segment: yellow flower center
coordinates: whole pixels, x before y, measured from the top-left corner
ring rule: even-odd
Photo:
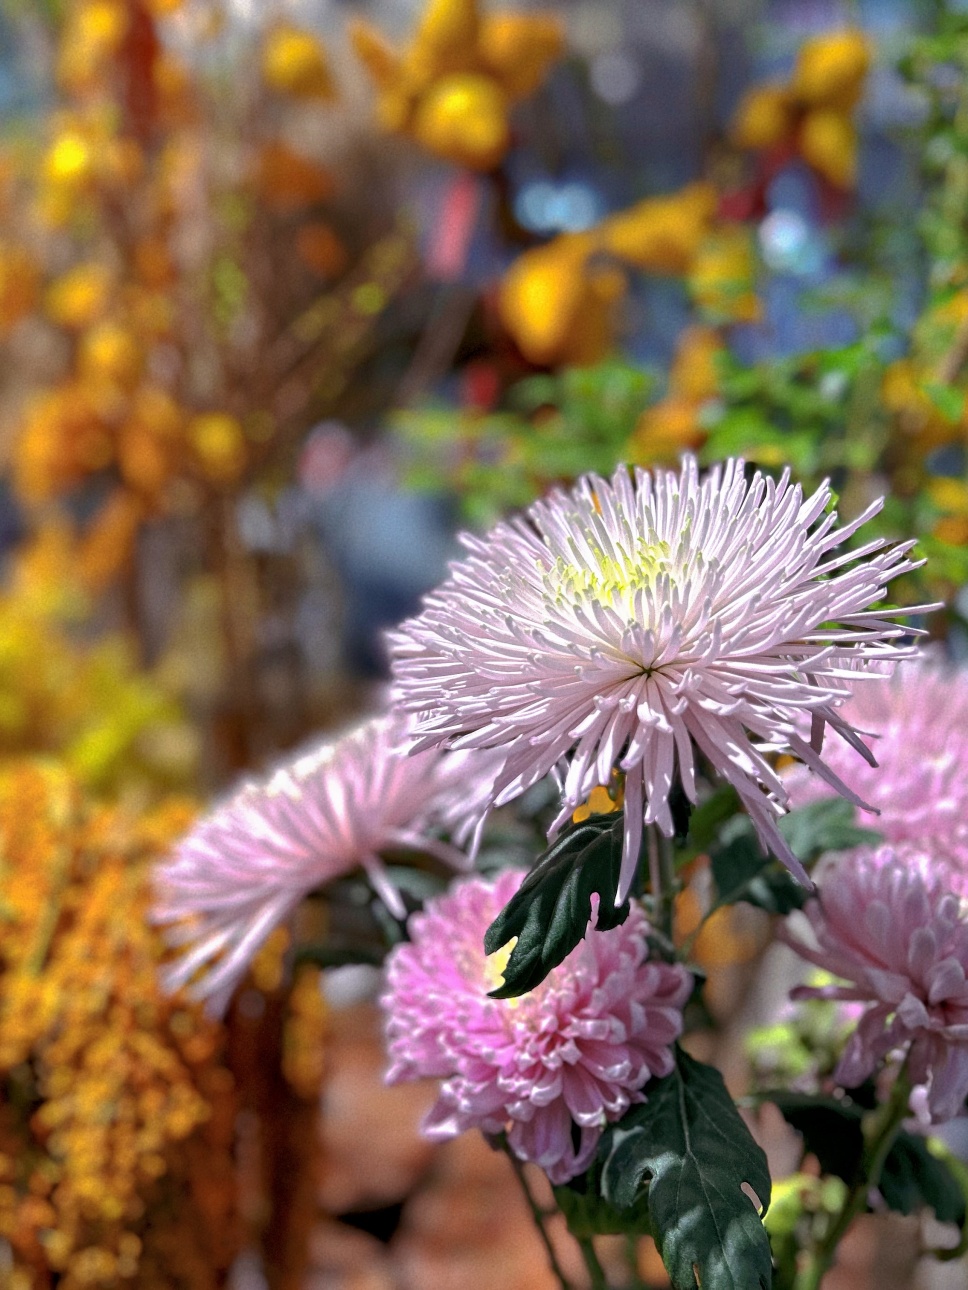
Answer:
[[[517,937],[513,937],[508,942],[495,952],[485,958],[484,971],[484,979],[487,991],[490,992],[504,985],[505,981],[504,973],[511,955],[517,943]],[[518,1001],[510,1000],[512,1004]]]
[[[547,582],[556,600],[574,602],[590,600],[631,611],[632,600],[637,591],[653,585],[659,574],[667,570],[669,550],[665,542],[650,542],[643,538],[639,540],[631,551],[620,550],[614,555],[606,553],[594,545],[590,547],[595,563],[582,565],[570,564],[559,558],[547,575]]]

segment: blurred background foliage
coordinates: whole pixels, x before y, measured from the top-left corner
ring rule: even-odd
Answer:
[[[807,486],[831,475],[848,515],[887,493],[880,532],[917,539],[929,562],[898,594],[947,602],[929,626],[959,656],[968,646],[968,11],[955,2],[722,0],[581,0],[509,10],[468,0],[258,3],[254,0],[4,0],[0,18],[0,546],[0,1279],[13,1290],[102,1286],[217,1287],[252,1249],[272,1286],[302,1286],[314,1208],[315,1124],[329,1027],[318,967],[274,937],[224,1027],[154,985],[163,947],[145,921],[150,863],[231,778],[359,712],[385,673],[379,630],[408,613],[443,571],[458,523],[480,526],[585,471],[739,453],[771,471],[790,464]],[[741,971],[765,938],[725,910],[704,926],[699,961]],[[785,1036],[782,1060],[808,1070],[825,1038]],[[683,936],[699,923],[691,887],[678,913]],[[725,1019],[729,987],[711,1005]]]

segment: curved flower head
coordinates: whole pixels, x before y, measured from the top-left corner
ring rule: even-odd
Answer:
[[[510,1000],[489,999],[488,992],[500,985],[510,946],[487,959],[483,950],[483,932],[522,883],[522,871],[504,871],[493,884],[476,877],[464,880],[410,919],[411,943],[395,947],[388,961],[388,986],[383,998],[391,1062],[389,1082],[432,1076],[444,1081],[424,1127],[425,1136],[441,1142],[476,1126],[488,1134],[507,1130],[509,1144],[519,1159],[540,1165],[556,1185],[587,1169],[605,1124],[619,1119],[631,1103],[644,1101],[642,1088],[651,1077],[668,1074],[673,1064],[671,1046],[682,1030],[682,1011],[693,982],[683,966],[648,961],[646,918],[636,905],[623,925],[606,933],[589,928],[585,938],[532,993]]]
[[[913,845],[950,864],[958,889],[968,894],[968,671],[926,656],[898,667],[892,676],[878,681],[865,681],[842,707],[841,715],[853,726],[871,736],[878,767],[872,768],[852,747],[834,740],[823,754],[830,768],[858,795],[880,812],[875,826],[886,843]],[[795,804],[822,796],[825,787],[797,766],[788,776],[788,789]]]
[[[158,900],[152,913],[156,922],[180,924],[169,933],[173,944],[191,943],[191,949],[169,968],[164,982],[172,990],[187,982],[199,968],[215,963],[194,989],[197,996],[209,996],[212,1010],[222,1011],[240,977],[267,936],[312,889],[361,867],[394,915],[403,918],[405,907],[379,856],[387,848],[425,849],[458,868],[465,866],[463,853],[428,836],[427,831],[439,824],[452,830],[458,842],[466,840],[486,812],[494,762],[485,756],[431,751],[410,755],[407,719],[393,716],[376,719],[276,770],[267,780],[247,782],[194,828],[156,873]]]
[[[868,1004],[834,1074],[847,1088],[862,1083],[891,1051],[910,1043],[909,1075],[922,1092],[921,1099],[931,1120],[942,1122],[959,1113],[968,1091],[968,910],[950,887],[948,869],[920,853],[885,846],[876,850],[860,849],[844,856],[823,878],[819,896],[805,907],[815,941],[808,945],[787,931],[783,937],[799,954],[848,983],[842,986],[800,987],[794,997],[824,997]]]
[[[912,543],[889,547],[879,538],[848,554],[832,554],[881,504],[838,530],[826,483],[806,500],[786,471],[778,482],[755,471],[747,481],[742,460],[731,460],[700,477],[696,461],[687,456],[679,472],[617,469],[611,480],[585,476],[571,492],[557,491],[481,539],[464,536],[470,556],[454,564],[446,582],[426,599],[423,611],[391,636],[398,702],[416,715],[421,744],[500,749],[506,760],[495,781],[496,805],[509,801],[565,760],[563,820],[617,767],[625,773],[625,847],[618,901],[624,900],[634,875],[643,825],[654,822],[671,836],[670,793],[677,775],[690,799],[695,800],[695,749],[736,788],[762,839],[803,880],[805,875],[774,823],[789,805],[787,791],[767,754],[791,751],[839,792],[863,806],[801,735],[797,720],[810,713],[818,735],[826,721],[858,749],[864,746],[837,710],[850,693],[844,679],[914,652],[897,641],[907,631],[890,621],[901,611],[871,611],[889,580],[917,566],[905,557]]]

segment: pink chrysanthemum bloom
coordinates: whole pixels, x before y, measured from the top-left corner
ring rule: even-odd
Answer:
[[[641,1089],[651,1077],[669,1073],[673,1065],[671,1046],[682,1030],[682,1009],[691,992],[692,978],[682,966],[648,961],[646,917],[634,904],[626,923],[614,930],[600,933],[590,925],[584,940],[531,993],[509,1000],[490,999],[488,992],[500,985],[513,942],[488,959],[483,953],[483,932],[522,883],[521,871],[504,871],[493,884],[478,878],[464,879],[409,920],[411,943],[394,948],[387,963],[388,987],[383,997],[391,1062],[389,1082],[428,1077],[443,1079],[438,1098],[422,1129],[427,1137],[441,1142],[476,1126],[488,1134],[507,1130],[509,1145],[519,1159],[540,1165],[555,1184],[565,1182],[588,1167],[605,1124],[619,1119],[630,1104],[645,1100]]]
[[[855,793],[880,812],[874,826],[887,843],[908,843],[951,865],[963,891],[968,891],[968,672],[928,656],[901,665],[892,676],[879,681],[865,681],[841,709],[841,715],[854,727],[873,736],[871,744],[878,766],[871,768],[852,748],[836,740],[823,753],[829,766]],[[786,782],[795,805],[823,796],[823,786],[799,766],[791,771]]]
[[[910,611],[872,609],[890,580],[917,566],[906,558],[911,542],[888,548],[882,538],[840,556],[832,553],[881,507],[879,502],[838,530],[827,483],[806,500],[785,471],[778,482],[757,472],[746,481],[743,461],[731,460],[700,477],[696,460],[687,456],[679,472],[618,468],[610,482],[593,475],[532,505],[523,517],[499,524],[483,539],[464,535],[471,556],[453,565],[447,581],[426,599],[423,611],[392,635],[397,702],[416,715],[421,744],[502,749],[506,759],[495,783],[497,805],[506,803],[565,760],[563,821],[617,765],[625,774],[625,842],[618,901],[622,902],[634,877],[644,822],[673,833],[669,796],[677,773],[689,799],[695,801],[694,745],[736,789],[764,842],[805,882],[805,874],[775,825],[790,799],[767,754],[790,751],[851,801],[863,805],[817,755],[824,721],[860,750],[864,745],[836,709],[850,693],[844,678],[914,652],[896,641],[910,631],[889,620]],[[813,718],[816,739],[805,741],[798,725],[804,711]]]
[[[176,924],[169,933],[171,944],[191,944],[191,948],[165,971],[165,987],[174,990],[188,981],[205,965],[208,973],[193,986],[196,997],[208,997],[212,1011],[223,1011],[237,982],[268,935],[315,888],[361,867],[396,917],[403,917],[406,909],[379,856],[384,849],[423,849],[456,868],[467,867],[463,852],[430,836],[428,830],[445,826],[461,844],[472,834],[489,806],[494,767],[493,756],[432,751],[409,754],[409,722],[402,716],[379,717],[277,770],[265,780],[247,782],[194,828],[156,872],[158,899],[152,914],[155,922]]]
[[[800,955],[848,983],[842,986],[798,987],[793,997],[822,997],[861,1002],[868,1005],[840,1060],[835,1078],[848,1088],[862,1083],[891,1051],[910,1045],[909,1074],[913,1084],[921,1086],[929,1119],[939,1123],[959,1113],[968,1091],[968,910],[951,888],[947,868],[914,851],[885,846],[878,849],[859,849],[844,856],[823,874],[819,897],[805,906],[815,943],[809,945],[786,930],[782,936]]]

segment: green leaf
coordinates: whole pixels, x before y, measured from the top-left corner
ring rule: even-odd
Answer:
[[[880,836],[874,831],[858,827],[854,821],[854,806],[839,796],[822,799],[791,811],[779,820],[778,827],[796,856],[806,865],[810,865],[826,852],[845,850],[862,845],[875,844],[880,841]]]
[[[741,811],[741,805],[737,794],[731,786],[727,785],[719,788],[708,798],[692,810],[689,821],[687,840],[687,850],[689,859],[709,850],[716,840],[722,825]]]
[[[803,906],[809,894],[784,867],[763,851],[751,823],[744,817],[739,817],[726,832],[726,840],[711,852],[711,867],[718,894],[714,908],[742,901],[777,914],[785,914]]]
[[[826,1095],[802,1093],[781,1089],[766,1091],[758,1096],[758,1101],[769,1101],[776,1105],[787,1121],[803,1137],[805,1153],[816,1155],[822,1174],[836,1176],[848,1183],[854,1183],[860,1164],[863,1148],[863,1135],[861,1125],[862,1109],[850,1100]]]
[[[553,1188],[556,1203],[566,1220],[570,1232],[579,1240],[599,1235],[622,1235],[643,1236],[651,1233],[647,1200],[644,1195],[629,1208],[621,1209],[603,1198],[600,1194],[593,1173],[567,1184]],[[589,1184],[584,1191],[580,1190],[577,1183],[587,1180]]]
[[[591,915],[591,897],[599,893],[597,928],[607,931],[624,923],[629,914],[629,901],[616,908],[615,901],[621,865],[623,842],[623,816],[619,814],[591,817],[588,821],[567,827],[539,859],[518,890],[485,933],[484,948],[489,955],[517,937],[505,969],[503,985],[490,993],[493,998],[512,998],[534,989],[584,938]]]
[[[882,1197],[891,1209],[906,1215],[927,1207],[933,1210],[938,1221],[964,1226],[966,1219],[966,1198],[961,1185],[944,1158],[932,1151],[932,1141],[902,1131],[895,1142],[885,1162],[879,1185]]]
[[[648,1205],[653,1234],[675,1290],[768,1290],[772,1278],[769,1239],[753,1203],[741,1188],[745,1182],[753,1189],[765,1213],[772,1193],[767,1160],[738,1113],[718,1071],[679,1051],[673,1073],[647,1086],[647,1102],[634,1108],[602,1137],[602,1195],[621,1209],[635,1204],[645,1183],[648,1187]]]
[[[902,1131],[895,1140],[884,1164],[878,1188],[888,1208],[907,1215],[929,1207],[940,1222],[952,1223],[964,1229],[968,1215],[965,1190],[960,1176],[949,1162],[947,1150],[940,1142]],[[805,1151],[815,1155],[824,1174],[835,1175],[851,1185],[857,1180],[863,1154],[862,1107],[851,1099],[776,1090],[762,1093],[759,1100],[773,1101],[790,1125],[803,1136]]]
[[[718,893],[716,907],[742,901],[784,916],[804,904],[809,894],[784,867],[763,852],[752,825],[746,817],[739,817],[722,831],[720,845],[711,850],[711,866]],[[794,853],[809,868],[825,852],[845,849],[880,840],[877,834],[855,826],[851,804],[839,798],[828,798],[791,811],[778,821],[778,826]]]

